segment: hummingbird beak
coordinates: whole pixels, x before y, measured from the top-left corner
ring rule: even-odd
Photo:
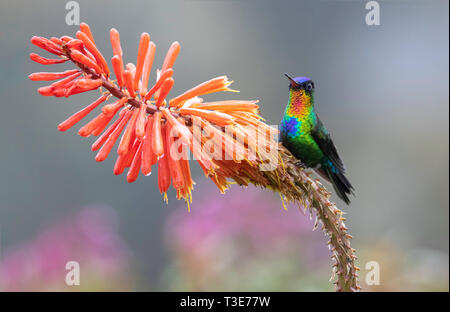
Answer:
[[[294,78],[291,78],[287,73],[283,74],[290,80],[290,85],[293,87],[295,87],[299,85],[292,79]]]

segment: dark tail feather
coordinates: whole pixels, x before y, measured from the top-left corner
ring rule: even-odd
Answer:
[[[349,181],[342,172],[333,170],[330,168],[322,168],[316,169],[317,174],[318,173],[332,184],[338,196],[348,205],[350,204],[350,200],[348,195],[353,194],[353,187]]]

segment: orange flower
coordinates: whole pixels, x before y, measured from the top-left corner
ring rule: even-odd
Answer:
[[[133,112],[132,116],[129,123],[128,123],[125,131],[121,139],[118,149],[118,154],[120,155],[124,155],[128,152],[132,134],[134,134],[135,130],[135,125],[137,117],[138,117],[139,111],[138,109],[134,109]]]
[[[117,127],[123,118],[124,118],[126,110],[122,110],[120,114],[119,113],[119,118],[104,132],[103,133],[93,144],[91,148],[92,151],[96,151],[97,150],[104,144],[111,134]]]
[[[174,84],[174,79],[171,77],[169,77],[163,82],[160,89],[160,93],[157,100],[155,105],[159,108],[162,104],[163,106],[163,102],[167,96]]]
[[[184,179],[180,161],[176,158],[182,156],[176,155],[180,152],[173,147],[176,147],[174,134],[172,131],[172,127],[170,124],[166,124],[165,129],[166,127],[166,141],[165,143],[167,148],[166,150],[167,154],[167,158],[169,166],[170,175],[172,178],[173,187],[178,190],[184,187]]]
[[[49,59],[41,56],[35,53],[30,53],[30,59],[38,63],[45,65],[56,64],[65,62],[69,59],[66,58],[56,59]]]
[[[77,38],[83,42],[86,48],[94,57],[108,78],[109,75],[109,69],[108,67],[105,59],[98,49],[96,48],[95,44],[84,32],[78,31],[76,34]]]
[[[145,136],[143,141],[142,154],[142,171],[145,176],[149,175],[151,172],[151,168],[153,164],[152,162],[154,157],[157,158],[153,155],[152,142],[152,116],[148,116],[147,122],[145,130]]]
[[[192,115],[204,118],[218,125],[223,126],[229,125],[233,123],[235,119],[231,116],[227,114],[215,111],[210,111],[201,109],[191,108],[180,108],[180,114],[185,115]]]
[[[185,125],[183,121],[183,123],[178,120],[172,115],[168,109],[162,109],[162,112],[167,121],[172,127],[176,128],[177,132],[179,132],[182,140],[183,140],[183,143],[189,146],[192,142],[192,134],[189,130]]]
[[[117,82],[110,80],[108,66],[103,56],[97,48],[89,26],[83,23],[76,35],[76,39],[69,36],[48,39],[34,36],[31,43],[61,57],[60,61],[47,59],[33,53],[29,55],[32,60],[45,65],[60,63],[70,60],[76,65],[76,69],[58,73],[34,73],[29,76],[31,80],[60,80],[38,89],[39,93],[46,96],[65,97],[102,87],[102,95],[97,100],[74,114],[58,125],[59,131],[66,131],[100,106],[100,113],[78,130],[80,136],[99,136],[91,146],[92,151],[97,151],[96,160],[101,162],[107,158],[119,137],[123,131],[117,150],[117,157],[114,167],[114,174],[119,175],[128,167],[127,181],[131,183],[137,179],[141,170],[144,175],[150,175],[153,165],[158,164],[158,186],[166,201],[166,194],[172,181],[178,199],[184,198],[189,203],[194,183],[192,179],[187,149],[188,147],[206,175],[224,192],[228,184],[227,179],[231,177],[245,184],[245,178],[234,177],[247,171],[258,163],[250,155],[258,155],[256,137],[270,130],[259,119],[257,101],[230,101],[204,102],[199,96],[221,91],[234,91],[228,88],[231,83],[225,75],[202,83],[178,96],[169,99],[170,92],[174,86],[173,67],[180,50],[180,44],[176,41],[169,48],[155,83],[147,90],[156,47],[146,32],[141,35],[138,51],[136,66],[132,63],[123,64],[123,54],[118,31],[111,28],[110,37],[113,54],[111,61]],[[117,100],[108,104],[103,103],[112,95]],[[249,127],[255,131],[249,131],[244,127]],[[170,107],[165,109],[167,101]],[[212,149],[219,151],[212,154]]]
[[[166,69],[160,76],[160,77],[156,83],[148,92],[145,96],[144,100],[146,101],[150,99],[153,94],[160,88],[165,81],[167,79],[172,76],[173,72],[173,70],[171,69]]]
[[[123,62],[121,57],[117,55],[114,55],[111,60],[112,66],[113,64],[113,69],[116,76],[119,87],[123,87],[124,85],[124,73]]]
[[[95,159],[99,162],[104,161],[108,156],[111,150],[118,138],[120,134],[123,130],[131,117],[132,113],[132,111],[128,110],[127,109],[124,116],[118,125],[112,132],[106,141],[97,154]]]
[[[135,96],[136,98],[136,94],[133,87],[133,75],[131,71],[127,69],[127,70],[124,71],[124,79],[125,85],[128,91],[130,96],[134,98]]]
[[[164,154],[158,161],[158,184],[161,195],[163,193],[167,194],[166,193],[171,183],[171,179],[168,160],[168,152],[166,144],[164,147]],[[165,128],[164,126],[162,130],[163,131],[163,135],[165,138]]]
[[[243,101],[232,100],[228,101],[222,101],[203,103],[194,103],[188,107],[194,108],[210,110],[231,111],[231,112],[236,111],[246,111],[254,113],[258,113],[258,104],[257,106],[258,101]]]
[[[74,69],[72,70],[68,70],[64,72],[55,73],[51,72],[43,72],[33,73],[28,76],[30,80],[38,81],[47,80],[54,80],[63,78],[72,75],[76,73],[80,73],[78,69]]]
[[[88,24],[84,23],[80,23],[80,30],[87,35],[90,40],[91,40],[94,45],[95,43],[95,42],[90,28]]]
[[[110,31],[110,39],[113,51],[113,55],[116,56],[122,57],[123,54],[120,42],[120,39],[119,32],[114,28],[113,27]]]
[[[185,101],[195,97],[221,91],[236,91],[228,88],[228,86],[233,82],[228,80],[226,76],[222,76],[220,77],[214,78],[210,80],[198,85],[175,98],[170,101],[169,105],[175,107],[180,107]]]
[[[122,107],[123,107],[128,100],[128,98],[126,97],[122,97],[122,98],[111,104],[106,105],[102,108],[102,112],[106,115],[113,115]]]
[[[141,36],[138,51],[138,55],[136,65],[136,72],[134,76],[134,90],[138,90],[139,86],[139,82],[141,77],[144,64],[149,44],[150,38],[149,34],[144,32]]]
[[[107,96],[103,95],[95,101],[83,109],[74,114],[67,119],[63,122],[58,125],[58,130],[61,131],[65,131],[77,123],[86,116],[99,105],[104,102],[107,98]]]
[[[174,42],[173,42],[169,49],[167,53],[161,69],[162,73],[163,72],[168,69],[173,67],[173,66],[178,55],[180,50],[180,44],[176,41]]]
[[[63,51],[62,47],[55,43],[45,38],[36,36],[32,36],[31,43],[53,54],[59,55],[63,55]]]
[[[87,137],[91,135],[93,131],[103,124],[104,120],[108,118],[109,117],[102,113],[101,113],[98,115],[85,125],[79,129],[78,133],[80,136]]]
[[[153,119],[152,136],[152,148],[154,152],[158,159],[164,154],[164,144],[162,130],[161,123],[162,119],[161,116],[161,112],[155,112],[154,115]]]
[[[156,46],[153,42],[150,42],[147,50],[143,67],[142,80],[141,88],[140,93],[141,97],[144,97],[147,92],[148,83],[150,74],[154,59],[155,54]]]
[[[136,137],[141,141],[143,140],[145,134],[146,114],[146,109],[147,105],[143,104],[139,107],[139,111],[138,116],[136,121],[136,125],[135,129],[136,133]]]
[[[127,175],[127,179],[128,183],[131,183],[135,181],[138,177],[141,166],[141,160],[142,152],[141,154],[143,142],[138,142],[138,147],[131,164]]]

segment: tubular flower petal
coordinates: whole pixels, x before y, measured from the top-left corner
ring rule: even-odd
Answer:
[[[136,94],[133,87],[133,75],[131,71],[127,69],[127,70],[124,71],[124,82],[127,89],[131,97],[136,97]]]
[[[82,64],[86,66],[95,70],[97,74],[101,74],[102,72],[102,70],[98,64],[88,57],[86,56],[82,53],[77,50],[72,50],[71,54],[70,55],[73,60]]]
[[[88,51],[92,54],[108,78],[109,74],[109,69],[108,67],[105,59],[98,49],[96,47],[94,42],[92,42],[90,38],[84,32],[80,31],[79,30],[76,34],[76,35],[79,40],[83,41],[84,45]]]
[[[64,72],[55,73],[51,72],[43,72],[33,73],[29,75],[29,79],[32,80],[36,81],[49,80],[54,80],[63,78],[79,72],[78,68],[73,70],[68,70]]]
[[[113,51],[113,55],[122,57],[123,55],[123,53],[120,42],[120,36],[118,31],[114,28],[113,27],[110,31],[110,39]]]
[[[77,123],[86,116],[99,105],[104,102],[107,98],[107,96],[103,95],[95,101],[83,109],[74,114],[67,119],[63,122],[58,125],[58,130],[61,131],[65,131]]]
[[[114,72],[117,79],[117,82],[120,88],[124,86],[124,73],[123,62],[121,57],[117,55],[114,55],[111,60],[111,64],[112,62]]]
[[[148,116],[147,123],[145,129],[145,136],[143,141],[142,154],[142,173],[146,176],[150,174],[151,172],[151,168],[153,164],[152,162],[154,155],[153,157],[152,142],[152,116]]]
[[[93,144],[91,148],[92,151],[96,151],[97,150],[104,144],[111,134],[117,127],[123,118],[124,118],[126,110],[122,110],[120,114],[119,113],[119,118],[104,132],[103,133]]]
[[[158,183],[159,189],[161,194],[166,193],[170,185],[171,181],[168,159],[168,153],[167,146],[163,146],[164,150],[163,152],[164,154],[158,161]],[[163,127],[162,129],[163,133],[162,137],[163,135],[165,138],[165,127]]]
[[[184,180],[181,166],[180,161],[176,158],[181,158],[177,149],[175,149],[176,145],[175,144],[175,138],[176,132],[172,131],[173,127],[169,124],[165,124],[165,129],[166,138],[165,145],[165,150],[169,168],[170,175],[172,178],[173,187],[178,190],[184,187]]]
[[[55,43],[48,39],[42,37],[34,36],[33,36],[31,40],[31,43],[53,54],[59,55],[63,55],[63,50],[61,46]]]
[[[138,55],[136,65],[136,72],[134,76],[134,89],[138,91],[139,83],[142,73],[144,64],[150,40],[150,38],[149,34],[144,32],[141,36],[138,51]]]
[[[139,144],[131,164],[129,170],[127,174],[127,179],[128,183],[131,183],[135,181],[138,177],[141,166],[141,160],[142,152],[141,154],[143,142],[138,142],[138,144]]]
[[[173,66],[178,55],[180,50],[180,46],[179,42],[175,41],[176,42],[173,42],[169,49],[167,53],[161,69],[162,73],[163,72],[168,69],[173,67]]]
[[[127,97],[123,97],[119,100],[118,100],[114,103],[106,105],[102,108],[102,112],[106,115],[113,115],[122,107],[123,107],[128,100],[128,98]]]
[[[224,126],[233,124],[234,120],[234,118],[228,114],[219,112],[193,108],[180,108],[180,113],[183,115],[192,115],[204,118],[218,125]]]
[[[142,75],[142,81],[140,93],[141,97],[144,97],[147,92],[148,83],[150,74],[154,59],[155,54],[156,46],[153,42],[150,42],[148,48],[145,58]]]
[[[169,104],[170,106],[179,107],[186,101],[194,97],[208,94],[221,91],[236,91],[228,88],[232,81],[228,81],[228,79],[225,75],[220,77],[214,78],[201,84],[200,84],[177,97],[171,100]]]
[[[160,94],[157,100],[155,105],[159,108],[162,104],[163,105],[165,99],[169,93],[172,88],[174,84],[174,79],[170,77],[163,82],[160,90]]]
[[[145,134],[146,114],[146,109],[147,105],[143,104],[139,107],[139,113],[136,122],[136,128],[135,133],[136,131],[136,136],[141,142],[143,139]]]
[[[30,53],[30,59],[40,64],[47,65],[63,63],[67,61],[68,60],[67,58],[55,59],[49,59],[41,56],[35,53]]]
[[[153,119],[152,136],[152,148],[157,158],[160,158],[164,153],[164,145],[162,129],[161,122],[162,122],[161,113],[162,112],[156,112],[154,115]]]
[[[153,87],[151,88],[145,96],[144,100],[146,101],[150,99],[153,94],[160,88],[165,81],[167,79],[172,76],[173,72],[173,70],[171,69],[166,69],[160,76],[160,77]]]
[[[137,117],[138,117],[139,111],[138,109],[134,109],[133,112],[132,116],[121,139],[118,149],[118,154],[121,155],[125,155],[129,150],[130,142],[132,137],[132,133],[133,135],[135,131],[135,125]]]
[[[94,45],[95,43],[95,42],[90,28],[88,24],[84,23],[80,23],[80,30],[87,35],[90,40],[91,40]]]
[[[104,161],[108,156],[111,150],[118,138],[120,134],[125,127],[127,123],[131,117],[133,111],[127,110],[124,116],[118,125],[112,132],[106,141],[97,154],[95,159],[99,162]]]

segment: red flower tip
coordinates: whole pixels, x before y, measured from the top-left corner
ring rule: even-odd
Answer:
[[[113,55],[116,55],[122,57],[123,54],[122,49],[120,43],[120,36],[118,31],[114,28],[113,27],[110,31],[110,39],[113,51]]]
[[[180,46],[179,42],[175,41],[176,42],[173,42],[166,55],[163,65],[161,69],[162,72],[170,68],[172,68],[178,55],[180,50]]]

